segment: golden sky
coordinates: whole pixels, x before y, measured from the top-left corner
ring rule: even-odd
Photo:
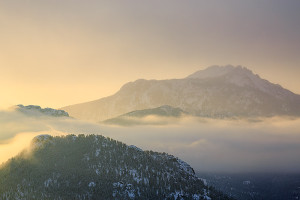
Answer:
[[[190,0],[150,0],[115,0],[111,1],[89,0],[85,1],[75,0],[26,0],[4,1],[0,0],[0,108],[16,104],[36,104],[45,107],[52,107],[56,108],[68,105],[97,99],[115,93],[124,83],[141,78],[150,79],[159,79],[182,78],[198,70],[203,69],[211,65],[224,65],[228,64],[245,66],[272,82],[277,83],[296,93],[300,94],[300,38],[300,1],[260,0],[246,1],[232,0],[214,1]]]

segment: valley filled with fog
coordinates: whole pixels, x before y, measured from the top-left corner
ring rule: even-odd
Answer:
[[[289,173],[300,172],[300,162],[297,158],[300,151],[300,118],[287,118],[279,117],[242,120],[225,120],[209,119],[193,117],[183,117],[175,121],[171,118],[151,119],[165,121],[164,125],[145,125],[125,127],[119,126],[112,126],[82,121],[67,117],[56,117],[35,115],[34,113],[26,114],[13,110],[2,110],[0,113],[0,124],[1,128],[0,133],[0,161],[1,163],[14,156],[27,147],[34,136],[44,134],[49,134],[53,136],[71,134],[96,134],[106,136],[123,142],[129,145],[134,145],[144,150],[150,150],[169,153],[174,155],[187,162],[197,171],[212,172],[268,172]]]

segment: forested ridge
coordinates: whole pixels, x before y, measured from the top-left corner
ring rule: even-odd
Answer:
[[[30,150],[25,150],[17,156],[4,163],[0,168],[0,199],[116,199],[229,199],[228,197],[217,191],[213,188],[207,186],[195,175],[194,171],[188,164],[173,156],[165,153],[159,153],[151,151],[144,151],[134,146],[130,146],[118,141],[98,135],[70,135],[57,137],[53,137],[48,135],[42,135],[34,138],[32,142]]]

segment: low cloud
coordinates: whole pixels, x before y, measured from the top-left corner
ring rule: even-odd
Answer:
[[[145,150],[151,150],[170,153],[189,163],[195,169],[199,171],[238,172],[300,172],[300,161],[298,158],[300,154],[300,119],[293,119],[276,117],[266,119],[244,120],[218,120],[195,118],[185,118],[172,124],[164,125],[156,125],[126,127],[110,126],[91,123],[69,118],[52,117],[30,116],[14,111],[0,111],[0,163],[15,155],[28,146],[32,138],[41,134],[59,135],[72,134],[99,134],[113,138],[129,144],[135,145]]]
[[[160,126],[113,127],[103,127],[102,132],[109,136],[125,142],[129,144],[133,144],[145,149],[150,149],[158,151],[163,151],[179,157],[191,164],[196,170],[203,171],[234,172],[300,172],[300,162],[297,158],[300,153],[300,119],[295,119],[275,117],[274,118],[247,120],[219,120],[195,118],[186,118],[176,125]]]

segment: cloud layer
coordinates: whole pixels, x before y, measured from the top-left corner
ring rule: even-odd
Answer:
[[[126,127],[108,126],[90,123],[68,118],[58,118],[30,116],[14,111],[0,111],[0,163],[15,155],[29,145],[31,139],[35,136],[41,134],[61,135],[68,134],[99,134],[119,140],[126,143],[135,145],[145,150],[163,151],[175,155],[191,164],[197,171],[240,172],[300,172],[300,160],[297,159],[300,153],[300,119],[285,119],[281,118],[261,119],[254,122],[243,120],[213,120],[194,118],[185,118],[175,124],[171,124],[163,126],[144,126]]]

